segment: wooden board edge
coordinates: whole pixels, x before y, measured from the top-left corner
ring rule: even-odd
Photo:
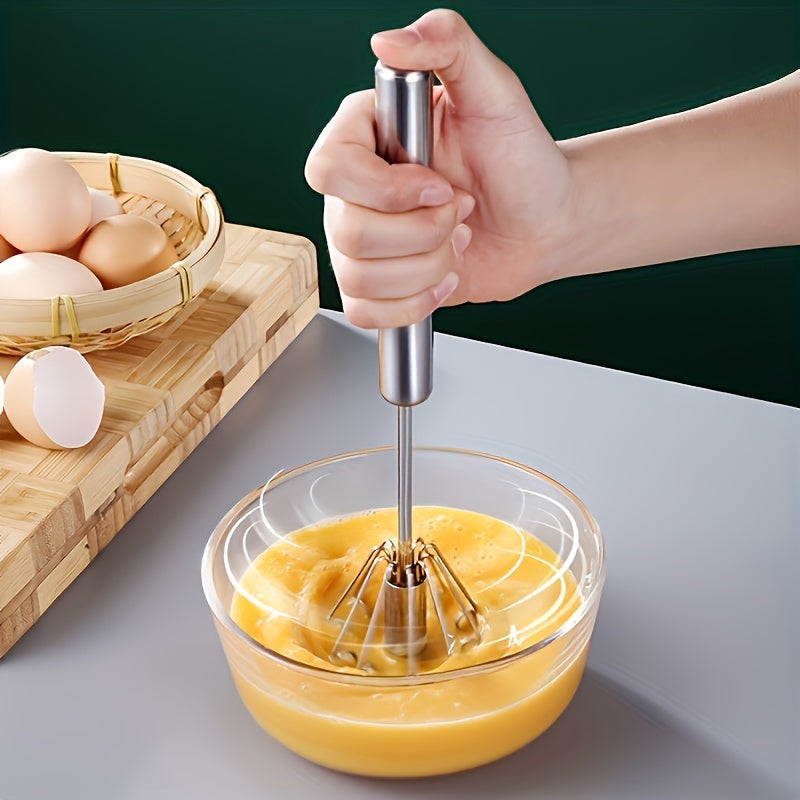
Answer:
[[[209,382],[178,416],[173,424],[147,452],[153,454],[147,466],[154,468],[149,476],[136,484],[124,483],[111,499],[93,514],[70,539],[72,548],[77,547],[81,557],[66,560],[61,552],[46,565],[0,612],[0,660],[35,623],[52,603],[78,576],[195,448],[308,324],[319,309],[319,294],[315,285],[310,294],[269,338],[265,343],[225,384]],[[43,583],[47,591],[39,598]],[[68,568],[58,568],[62,562],[68,563]]]

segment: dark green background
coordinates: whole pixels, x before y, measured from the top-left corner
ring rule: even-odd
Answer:
[[[303,165],[309,148],[345,93],[369,85],[374,59],[367,44],[372,31],[404,25],[435,4],[410,2],[282,3],[122,2],[0,2],[0,151],[22,146],[116,152],[153,158],[181,168],[215,190],[230,221],[302,233],[318,247],[323,306],[340,307],[321,228],[321,200],[303,183]],[[531,350],[800,406],[798,308],[800,304],[800,247],[727,254],[597,276],[570,279],[544,286],[513,302],[437,311],[436,329]],[[797,68],[800,51],[800,6],[795,2],[455,2],[487,44],[517,71],[553,136],[562,138],[694,106],[772,80]]]

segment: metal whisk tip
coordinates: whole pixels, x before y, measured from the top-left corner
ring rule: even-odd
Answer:
[[[437,546],[417,539],[410,554],[400,554],[394,542],[388,540],[375,547],[329,613],[328,618],[339,623],[339,628],[329,656],[333,664],[389,674],[412,674],[438,666],[455,652],[459,652],[480,642],[483,629],[483,621],[476,604]]]

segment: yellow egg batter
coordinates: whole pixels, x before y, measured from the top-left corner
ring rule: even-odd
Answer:
[[[582,673],[592,620],[582,620],[582,629],[497,668],[451,675],[449,671],[482,664],[520,651],[556,632],[581,605],[581,596],[572,575],[558,555],[534,537],[496,519],[472,512],[436,507],[416,507],[413,518],[414,536],[437,544],[478,605],[484,627],[480,643],[459,649],[447,658],[423,651],[413,669],[420,680],[404,686],[388,676],[402,672],[395,657],[370,662],[370,681],[357,681],[364,670],[333,665],[328,656],[340,622],[327,615],[374,545],[396,536],[396,509],[382,509],[296,531],[264,551],[243,576],[231,606],[231,619],[248,635],[271,650],[325,672],[304,671],[254,653],[220,628],[239,693],[258,722],[287,746],[317,763],[356,773],[387,776],[436,774],[476,766],[509,753],[537,736],[557,718],[572,698]]]
[[[412,529],[422,540],[436,543],[477,604],[484,628],[480,644],[458,650],[445,659],[431,646],[421,653],[412,672],[451,670],[486,662],[519,650],[557,630],[581,603],[573,578],[552,550],[535,538],[495,518],[469,511],[420,506],[413,510]],[[248,634],[267,647],[304,663],[331,669],[329,655],[341,623],[341,615],[331,619],[329,613],[374,546],[396,536],[396,510],[384,509],[299,530],[265,550],[243,577],[232,607],[232,618]],[[388,653],[385,659],[367,671],[381,674],[401,674],[410,670]],[[367,608],[373,608],[378,580],[369,585]],[[361,622],[369,622],[364,609]],[[432,603],[428,603],[428,614],[433,615]]]

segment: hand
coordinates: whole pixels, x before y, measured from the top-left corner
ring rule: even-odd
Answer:
[[[348,95],[313,147],[306,165],[306,178],[311,187],[325,195],[324,223],[331,258],[347,319],[362,328],[393,327],[417,322],[440,305],[510,299],[551,278],[547,262],[549,243],[560,235],[571,189],[568,163],[540,121],[516,75],[481,43],[464,20],[455,12],[436,9],[406,28],[374,35],[371,45],[377,57],[396,69],[433,70],[443,84],[434,88],[434,145],[431,169],[411,164],[390,165],[375,154],[373,90]]]

